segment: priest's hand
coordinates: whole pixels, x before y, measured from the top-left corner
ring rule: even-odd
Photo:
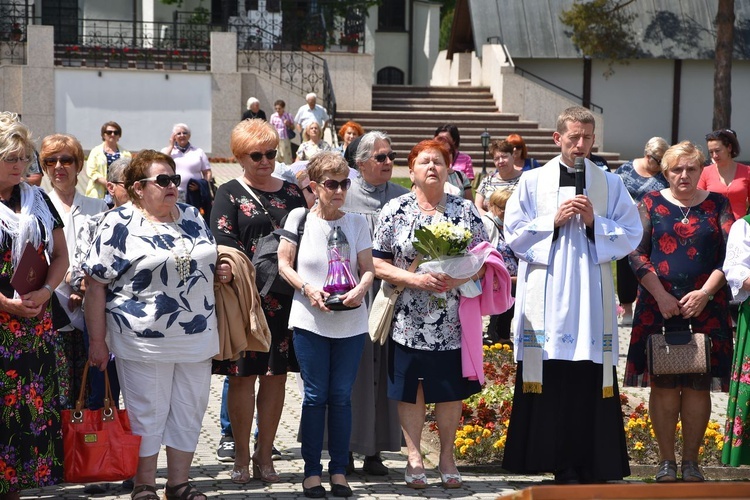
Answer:
[[[555,215],[554,224],[554,228],[560,227],[570,222],[577,213],[577,209],[573,202],[576,198],[571,198],[561,203]]]
[[[591,227],[593,226],[594,216],[593,206],[588,197],[584,195],[577,195],[570,200],[577,214],[581,215],[582,220],[586,226]]]

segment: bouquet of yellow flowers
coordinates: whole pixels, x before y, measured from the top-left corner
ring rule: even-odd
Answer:
[[[413,243],[414,248],[424,255],[424,261],[419,267],[422,271],[444,273],[455,279],[466,279],[476,274],[480,269],[488,255],[474,254],[467,251],[468,246],[472,239],[472,233],[467,229],[445,220],[414,230],[416,239]],[[478,283],[470,281],[458,287],[460,292],[464,297],[475,297],[481,293],[481,288]]]

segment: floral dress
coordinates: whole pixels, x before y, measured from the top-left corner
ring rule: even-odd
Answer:
[[[0,310],[0,496],[12,492],[60,483],[63,477],[63,454],[60,416],[61,404],[60,399],[61,381],[67,380],[64,375],[67,369],[57,333],[52,324],[51,308],[49,302],[41,317],[21,318]],[[10,242],[4,244],[0,242],[0,292],[7,297],[14,296],[10,281],[14,271],[12,267]],[[49,199],[44,196],[55,218],[55,229],[63,225]],[[41,259],[42,246],[39,250]]]
[[[472,203],[460,197],[448,195],[444,214],[426,215],[419,211],[414,193],[408,193],[389,202],[383,209],[374,235],[373,256],[392,259],[395,266],[406,270],[418,254],[411,243],[415,240],[414,230],[439,221],[443,217],[453,224],[465,227],[473,234],[468,249],[489,239],[485,228]],[[432,351],[454,350],[461,348],[461,327],[458,313],[460,296],[457,289],[450,290],[441,297],[437,294],[412,288],[405,288],[395,304],[392,339],[396,342],[412,349]]]
[[[234,179],[220,186],[216,194],[211,216],[211,229],[218,245],[230,246],[244,252],[251,260],[259,239],[277,229],[256,201],[240,183],[241,181]],[[289,371],[299,372],[299,368],[292,344],[292,331],[288,329],[289,316],[293,297],[269,293],[262,297],[262,306],[272,337],[269,353],[248,351],[236,361],[213,361],[213,372],[217,374],[247,376],[252,375],[276,375],[285,374]],[[307,206],[301,191],[297,186],[285,181],[281,189],[275,192],[266,192],[254,189],[255,193],[260,199],[278,226],[284,217],[294,208]]]
[[[689,292],[700,289],[714,270],[721,269],[725,254],[727,236],[734,219],[728,201],[724,196],[712,193],[701,203],[691,208],[687,216],[689,224],[681,223],[685,216],[678,206],[670,202],[659,191],[644,195],[639,208],[644,229],[642,241],[629,257],[631,266],[640,281],[649,271],[655,273],[667,292],[679,299]],[[728,305],[728,290],[726,286],[720,289],[708,303],[699,316],[690,319],[693,331],[708,334],[711,339],[711,371],[714,378],[718,378],[722,391],[727,391],[732,360],[732,335]],[[655,298],[641,285],[639,286],[624,380],[626,386],[649,386],[649,380],[646,356],[647,339],[650,334],[662,332],[664,321]]]

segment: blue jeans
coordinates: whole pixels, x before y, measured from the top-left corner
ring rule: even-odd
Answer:
[[[300,424],[301,444],[301,453],[305,463],[304,472],[305,477],[322,475],[321,457],[326,413],[328,414],[328,450],[331,459],[328,466],[329,474],[344,474],[347,465],[351,430],[351,393],[364,346],[365,334],[341,339],[328,338],[305,330],[294,328],[293,342],[304,386],[304,397]]]
[[[220,415],[221,435],[231,437],[233,436],[228,410],[227,401],[227,397],[229,386],[229,377],[225,377],[222,391],[220,411]]]

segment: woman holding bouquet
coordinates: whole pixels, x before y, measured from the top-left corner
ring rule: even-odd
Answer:
[[[453,457],[455,433],[461,416],[462,400],[480,391],[480,383],[462,377],[461,350],[461,326],[459,322],[459,294],[457,288],[468,279],[454,279],[443,273],[415,273],[408,270],[419,254],[413,245],[415,230],[440,221],[446,221],[471,232],[468,249],[489,238],[472,202],[457,196],[443,194],[443,189],[448,175],[449,153],[443,144],[434,140],[425,140],[416,145],[407,159],[414,191],[390,201],[382,210],[373,242],[373,255],[377,277],[394,286],[403,286],[404,290],[396,302],[390,347],[388,397],[398,401],[399,416],[408,450],[408,460],[405,472],[406,485],[419,490],[428,486],[421,451],[421,435],[425,419],[425,403],[436,403],[435,411],[439,428],[441,445],[439,467],[443,487],[458,488],[463,484]]]

